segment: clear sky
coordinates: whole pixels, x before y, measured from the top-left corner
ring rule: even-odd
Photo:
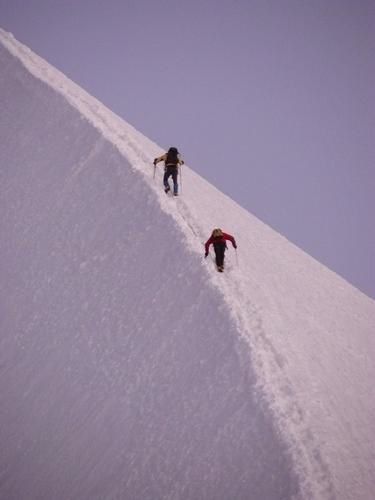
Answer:
[[[162,147],[177,146],[190,166],[221,190],[300,247],[375,299],[375,233],[372,221],[375,211],[375,2],[359,0],[205,0],[27,0],[0,0],[0,26],[47,60]]]

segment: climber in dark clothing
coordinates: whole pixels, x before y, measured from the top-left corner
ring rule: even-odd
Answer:
[[[231,241],[232,245],[236,250],[237,246],[234,237],[229,234],[223,232],[221,229],[218,228],[213,230],[211,235],[205,244],[205,257],[207,257],[209,252],[209,248],[211,244],[213,244],[215,253],[215,259],[218,272],[223,272],[224,268],[224,257],[225,251],[227,247],[226,242],[227,240]]]
[[[173,188],[173,193],[176,197],[178,194],[178,166],[184,164],[184,161],[180,157],[178,150],[174,147],[170,147],[168,152],[158,158],[155,158],[153,163],[155,167],[159,162],[164,161],[165,166],[165,170],[163,179],[164,189],[167,194],[170,190],[170,186],[168,180],[170,176],[172,177],[174,189]]]

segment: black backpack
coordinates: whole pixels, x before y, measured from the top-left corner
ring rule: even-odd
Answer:
[[[179,162],[178,156],[178,152],[177,148],[173,147],[172,147],[170,148],[169,148],[165,162],[165,165],[168,166],[177,166]]]

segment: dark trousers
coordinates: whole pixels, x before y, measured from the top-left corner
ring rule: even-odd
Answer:
[[[178,185],[177,181],[178,173],[178,167],[176,166],[166,166],[163,181],[164,186],[166,190],[170,190],[170,186],[168,180],[171,175],[172,177],[174,188],[174,194],[178,194]]]
[[[224,264],[224,256],[226,248],[226,243],[224,242],[218,242],[220,243],[215,243],[213,244],[215,253],[216,260],[216,264],[218,267],[222,267]]]

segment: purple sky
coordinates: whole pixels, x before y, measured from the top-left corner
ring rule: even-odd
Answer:
[[[79,84],[146,135],[164,147],[177,145],[189,165],[255,215],[369,295],[375,298],[375,236],[372,219],[375,212],[375,1],[338,0],[306,2],[301,0],[275,1],[230,0],[226,1],[116,0],[43,0],[0,0],[0,25]]]

